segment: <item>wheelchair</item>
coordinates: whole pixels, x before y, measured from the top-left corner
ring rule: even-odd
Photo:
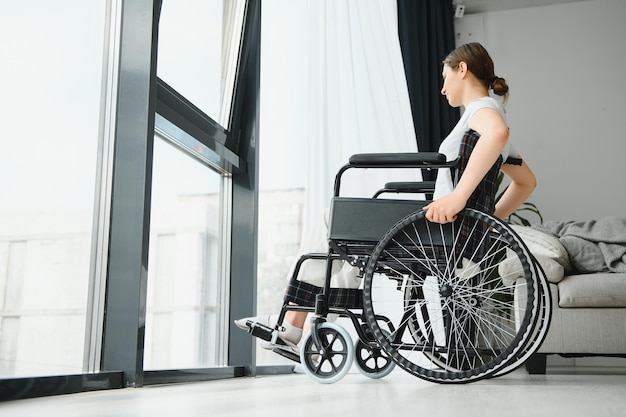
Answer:
[[[299,259],[290,282],[290,287],[314,293],[314,299],[307,305],[295,305],[287,294],[275,328],[249,322],[249,333],[272,343],[279,343],[278,333],[288,310],[311,312],[311,332],[301,340],[299,357],[277,345],[275,352],[300,363],[306,374],[319,383],[334,383],[345,376],[353,364],[366,376],[374,379],[386,376],[397,366],[417,377],[436,383],[466,383],[507,374],[522,365],[540,346],[548,329],[551,311],[550,291],[544,273],[518,235],[504,222],[478,209],[467,207],[459,213],[455,222],[442,224],[428,222],[423,208],[429,200],[379,198],[384,193],[433,193],[433,182],[389,183],[371,198],[341,197],[340,193],[341,177],[348,169],[413,168],[429,170],[449,169],[460,178],[462,160],[447,162],[444,154],[422,153],[356,154],[337,172],[331,204],[327,253],[308,253]],[[332,262],[346,262],[359,269],[363,284],[357,289],[330,288]],[[326,283],[322,289],[296,280],[301,264],[311,260],[326,262]],[[327,318],[330,314],[348,318],[356,331],[357,339],[354,344],[348,330]]]

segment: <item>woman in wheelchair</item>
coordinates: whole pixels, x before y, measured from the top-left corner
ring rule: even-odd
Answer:
[[[511,146],[509,139],[509,130],[501,103],[490,95],[489,90],[506,100],[509,89],[505,79],[495,76],[493,61],[483,46],[478,43],[471,43],[460,46],[449,54],[443,62],[443,87],[441,91],[452,107],[464,106],[464,112],[455,127],[440,145],[439,151],[450,162],[460,157],[463,137],[470,131],[477,132],[479,136],[455,186],[451,169],[438,170],[432,202],[423,207],[427,221],[443,224],[455,221],[458,213],[466,207],[476,208],[501,219],[505,219],[526,200],[536,185],[535,177],[530,169]],[[277,343],[266,343],[264,347],[276,350],[277,345],[298,355],[297,345],[303,334],[303,328],[306,323],[307,311],[285,311]],[[322,253],[328,251],[328,211],[320,221],[319,226],[301,247],[300,253]],[[357,288],[362,280],[357,277],[359,269],[347,263],[333,262],[332,273],[333,286],[348,288]],[[317,287],[323,287],[326,276],[326,263],[319,260],[302,264],[297,279]],[[481,182],[495,165],[509,177],[511,184],[499,201],[495,204],[495,186],[481,188]],[[270,315],[235,320],[237,326],[248,331],[257,323],[274,328],[279,315]],[[288,288],[287,293],[294,304],[306,303],[310,305],[315,294],[302,294],[301,288],[295,293],[294,289]]]

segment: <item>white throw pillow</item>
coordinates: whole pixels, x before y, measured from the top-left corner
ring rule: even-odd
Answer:
[[[564,267],[554,259],[537,255],[535,257],[545,274],[548,281],[552,283],[557,283],[561,281],[564,277]]]
[[[534,256],[538,258],[540,257],[549,258],[560,264],[563,268],[565,274],[573,273],[574,269],[570,261],[568,253],[557,237],[551,235],[529,227],[517,225],[511,225],[511,227],[520,237]]]
[[[522,268],[518,257],[509,249],[507,249],[507,259],[502,262],[498,267],[498,271],[503,281],[504,285],[511,286],[515,283],[515,281],[523,275]],[[559,283],[564,277],[564,270],[563,266],[553,259],[539,255],[534,255],[537,262],[541,267],[545,274],[547,280],[552,283]]]

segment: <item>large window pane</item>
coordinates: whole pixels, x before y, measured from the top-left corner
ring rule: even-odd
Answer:
[[[245,0],[163,0],[159,27],[159,50],[157,75],[205,113],[226,128],[228,128],[231,108],[232,98],[245,10]]]
[[[0,154],[0,283],[0,378],[73,373],[82,372],[88,290],[98,143],[106,1],[63,0],[52,2],[45,0],[20,1],[0,0],[0,78],[2,82]]]
[[[152,191],[148,291],[144,369],[194,368],[220,366],[224,364],[222,347],[224,342],[225,281],[221,273],[223,260],[221,238],[223,189],[224,177],[157,134],[155,141]]]
[[[257,310],[259,314],[278,313],[282,304],[290,267],[297,259],[297,253],[302,236],[306,174],[300,157],[285,158],[284,155],[300,155],[305,147],[304,135],[294,134],[306,126],[306,98],[302,92],[303,79],[306,73],[303,45],[307,43],[301,20],[293,17],[304,16],[306,2],[290,0],[273,0],[262,4],[261,76],[260,173],[258,257]],[[257,365],[293,364],[294,363],[268,350],[263,350],[257,342]]]

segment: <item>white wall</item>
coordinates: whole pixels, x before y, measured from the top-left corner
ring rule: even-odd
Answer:
[[[536,173],[539,185],[529,200],[538,205],[545,219],[568,220],[586,220],[609,216],[626,217],[626,64],[626,0],[594,0],[566,4],[488,13],[457,20],[457,32],[467,39],[469,32],[488,49],[495,62],[496,75],[506,78],[511,90],[507,107],[512,139],[516,147]]]

